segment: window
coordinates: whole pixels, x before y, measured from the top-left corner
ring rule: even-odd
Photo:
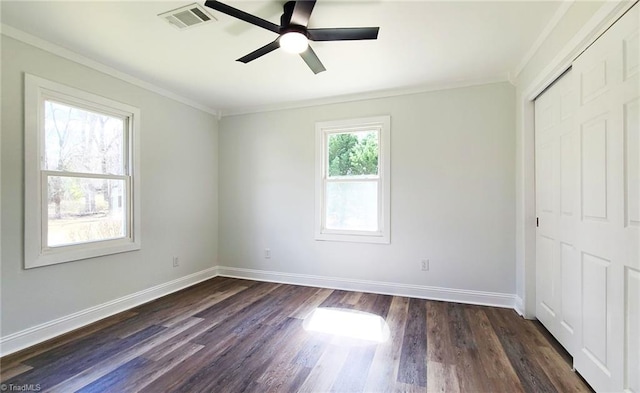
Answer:
[[[369,118],[316,123],[317,160],[316,165],[316,240],[326,240],[381,243],[390,243],[389,207],[390,203],[390,184],[389,180],[390,168],[390,116],[382,116]]]
[[[25,269],[140,249],[137,133],[139,125],[139,109],[28,74],[25,77]]]

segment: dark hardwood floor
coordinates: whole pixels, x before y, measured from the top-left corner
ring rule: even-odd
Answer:
[[[76,392],[365,392],[589,392],[589,387],[571,369],[568,356],[536,322],[524,320],[512,310],[382,295],[260,282],[218,277],[1,359],[1,381],[6,389],[31,385],[41,391]],[[390,336],[386,342],[378,343],[306,331],[303,327],[303,319],[318,306],[358,310],[382,316],[389,326]]]

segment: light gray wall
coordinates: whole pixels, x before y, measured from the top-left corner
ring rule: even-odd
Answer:
[[[293,273],[506,293],[513,294],[515,290],[515,182],[514,88],[508,83],[494,84],[364,101],[227,117],[220,120],[220,204],[219,265]],[[315,122],[391,114],[391,245],[314,241],[314,186]],[[430,272],[420,272],[419,267],[421,257],[430,258]],[[271,248],[272,259],[263,258],[264,248]]]
[[[215,266],[218,247],[218,129],[217,120],[214,116],[2,35],[2,142],[1,189],[2,193],[1,274],[1,336],[6,335],[163,283]],[[141,111],[141,178],[142,250],[27,270],[23,270],[23,211],[24,175],[23,168],[24,146],[23,75],[29,73],[139,107]],[[181,257],[181,266],[173,269],[171,260],[174,255]]]

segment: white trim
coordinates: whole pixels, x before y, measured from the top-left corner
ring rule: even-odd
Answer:
[[[220,116],[223,117],[268,112],[283,110],[305,108],[326,105],[369,100],[424,93],[445,90],[485,85],[497,83],[509,82],[507,75],[503,75],[486,78],[470,80],[453,81],[409,87],[374,91],[322,98],[296,101],[267,105],[263,105],[224,110],[220,110]]]
[[[212,267],[201,271],[118,298],[71,314],[0,338],[0,356],[4,356],[34,345],[121,312],[128,310],[139,305],[159,298],[217,276],[217,267]]]
[[[316,123],[316,143],[315,150],[316,158],[315,179],[316,183],[315,214],[315,240],[322,241],[336,241],[390,244],[390,150],[391,117],[387,115],[371,117],[320,122]],[[343,181],[371,181],[377,183],[377,214],[378,226],[377,230],[367,231],[330,229],[326,228],[326,212],[327,204],[326,191],[329,182]],[[361,131],[374,131],[378,133],[378,175],[359,179],[348,177],[332,178],[328,177],[327,161],[328,153],[328,139],[331,134],[355,132]]]
[[[576,0],[564,0],[546,25],[536,40],[528,50],[514,70],[512,79],[515,80],[526,66],[534,55],[540,48],[544,42],[555,28],[566,13]]]
[[[190,99],[177,94],[163,88],[101,63],[83,55],[30,34],[5,24],[0,23],[0,34],[4,35],[43,50],[93,69],[163,96],[216,116],[220,115],[219,111]]]
[[[309,107],[321,105],[361,101],[380,98],[384,98],[475,86],[505,82],[509,82],[508,75],[496,75],[486,78],[452,81],[400,88],[396,88],[315,99],[238,108],[225,110],[212,108],[121,71],[103,64],[78,53],[5,24],[0,23],[0,34],[4,35],[43,50],[83,65],[150,91],[214,115],[220,121],[222,117]]]
[[[528,86],[522,89],[521,101],[517,103],[521,108],[522,112],[521,121],[517,128],[522,136],[522,148],[521,157],[523,165],[520,184],[522,199],[516,202],[522,204],[522,214],[519,218],[522,226],[522,248],[515,251],[522,255],[523,265],[523,315],[527,318],[533,318],[535,314],[535,186],[535,174],[533,166],[534,148],[534,121],[533,100],[564,72],[571,66],[572,62],[621,16],[637,3],[637,1],[624,1],[622,2],[605,2],[591,18],[558,53]]]
[[[373,293],[433,300],[508,308],[515,308],[515,295],[511,294],[458,289],[376,281],[343,278],[281,272],[218,266],[218,276],[288,284]]]
[[[537,78],[524,90],[523,96],[530,101],[536,97],[563,73],[571,66],[572,62],[619,18],[634,5],[637,1],[627,1],[617,2],[611,1],[605,3],[565,46],[547,66],[539,73]]]
[[[23,330],[0,338],[0,356],[5,356],[48,340],[111,316],[218,276],[238,278],[260,281],[335,289],[357,291],[407,297],[507,308],[514,308],[517,301],[515,295],[509,294],[395,283],[278,272],[220,266],[216,266],[192,274],[127,295]]]
[[[106,255],[137,250],[141,249],[140,176],[140,110],[136,107],[52,81],[27,73],[24,78],[25,152],[25,191],[24,248],[25,252],[24,265],[26,269]],[[126,237],[96,242],[89,242],[53,248],[46,247],[47,231],[46,177],[43,163],[44,151],[43,145],[44,135],[44,104],[46,99],[50,99],[77,107],[113,115],[126,119],[125,145],[127,150],[125,154],[125,162],[126,172],[117,178],[124,181],[127,190],[126,205],[127,228]],[[100,175],[96,176],[90,178],[105,178]],[[64,176],[70,172],[59,172]]]
[[[522,298],[520,296],[516,295],[515,296],[514,309],[519,315],[524,317],[524,302]]]

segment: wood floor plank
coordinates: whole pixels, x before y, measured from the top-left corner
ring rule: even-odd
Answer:
[[[447,312],[449,323],[451,341],[453,346],[460,349],[477,349],[475,339],[470,329],[468,320],[465,314],[465,305],[462,305],[451,303],[447,304]]]
[[[540,353],[539,361],[538,362],[553,385],[554,385],[558,392],[567,393],[575,392],[584,393],[592,392],[592,389],[586,384],[582,378],[577,378],[575,373],[569,364],[567,364],[565,360],[558,357],[558,352],[552,348],[547,346],[543,346],[538,349]]]
[[[399,382],[396,382],[393,392],[398,393],[424,393],[427,391],[425,387],[418,386],[416,385]]]
[[[304,300],[301,304],[297,306],[295,310],[291,312],[290,317],[295,318],[303,319],[307,317],[310,313],[323,303],[327,298],[334,290],[323,288],[317,288],[314,294]]]
[[[295,328],[289,331],[290,335],[286,338],[287,344],[282,347],[282,349],[275,352],[269,361],[268,367],[265,370],[254,382],[250,390],[267,391],[290,391],[294,386],[291,385],[285,386],[286,381],[293,381],[300,372],[304,372],[305,367],[294,362],[299,351],[299,348],[303,348],[309,346],[309,341],[313,339],[311,335],[303,329]]]
[[[348,297],[350,293],[349,291],[339,290],[333,290],[331,294],[320,304],[320,307],[339,307],[345,303],[344,299]]]
[[[178,364],[169,372],[161,375],[147,385],[140,389],[141,392],[150,393],[178,391],[180,386],[205,367],[221,353],[233,346],[237,342],[238,337],[232,334],[228,334],[219,340],[214,341],[204,346],[198,344],[194,344],[202,347],[204,347],[187,360]]]
[[[163,328],[158,330],[156,334],[147,337],[134,343],[125,351],[121,351],[111,356],[106,357],[99,361],[91,365],[82,371],[50,388],[44,388],[45,392],[51,391],[54,392],[64,390],[74,391],[91,383],[99,379],[115,370],[119,367],[135,359],[140,357],[139,363],[144,364],[146,360],[140,356],[146,352],[163,343],[187,329],[200,322],[197,318],[190,320],[186,320],[182,323],[172,328]]]
[[[589,387],[570,368],[571,358],[538,323],[522,319],[512,310],[365,293],[216,277],[49,341],[0,359],[0,381],[16,385],[40,384],[41,391],[142,393],[203,392],[480,392],[590,392]],[[318,307],[340,308],[379,315],[386,320],[390,339],[381,343],[304,330],[304,319]]]
[[[364,293],[358,292],[350,292],[343,298],[342,303],[344,304],[354,306],[358,303],[363,294]]]
[[[19,363],[15,363],[6,366],[2,365],[0,368],[0,382],[3,382],[28,371],[32,369],[33,367]]]
[[[427,361],[427,392],[432,393],[459,393],[461,390],[458,382],[456,366],[448,364],[445,364],[433,361]]]
[[[406,322],[408,315],[409,299],[402,297],[393,297],[392,301],[390,305],[386,322],[389,328],[389,340],[379,345],[373,359],[366,385],[364,390],[368,392],[379,391],[385,391],[389,392],[395,390],[395,385],[398,375],[402,345],[405,329]]]
[[[222,291],[219,291],[206,297],[194,304],[187,304],[171,313],[162,320],[156,323],[163,326],[170,327],[180,322],[186,318],[189,318],[207,309],[220,302],[225,300],[248,288],[246,287],[239,286]]]
[[[426,301],[419,299],[409,299],[408,316],[405,328],[400,360],[398,377],[398,381],[406,384],[419,386],[426,388],[427,380],[426,359],[427,351],[426,310]]]
[[[229,317],[192,340],[192,342],[207,346],[189,361],[197,365],[201,362],[200,368],[196,367],[179,367],[181,374],[180,383],[171,382],[171,386],[175,386],[178,391],[187,391],[191,389],[206,389],[215,382],[206,376],[211,367],[218,367],[222,364],[233,366],[233,362],[246,354],[247,345],[254,346],[256,340],[261,340],[278,330],[277,326],[272,330],[259,322],[269,316],[270,310],[266,306],[270,300],[286,296],[287,289],[277,284],[269,284],[270,289],[263,291],[263,298],[255,299],[251,302],[247,302],[246,296],[241,303],[246,306],[235,314],[229,315]],[[154,383],[148,387],[150,392],[160,388],[166,381],[160,380],[159,385]],[[217,347],[215,351],[208,348],[213,344]],[[271,296],[273,291],[277,291],[275,296]]]
[[[146,303],[138,306],[132,309],[134,312],[145,315],[150,319],[159,316],[170,314],[172,310],[176,310],[186,303],[193,302],[194,299],[200,299],[214,293],[216,293],[230,287],[247,286],[253,285],[257,282],[249,281],[243,281],[222,277],[217,277],[213,279],[204,281],[195,285],[163,297],[155,301]]]
[[[361,299],[366,295],[371,299],[368,306],[361,306],[360,302],[356,303],[355,308],[356,310],[370,313],[381,317],[384,319],[387,317],[389,310],[393,297],[388,295],[374,294],[363,294]]]
[[[173,337],[164,342],[159,344],[143,354],[141,356],[149,360],[157,361],[161,359],[179,348],[187,344],[194,338],[198,336],[210,328],[204,319],[190,317],[183,320],[183,323],[188,323],[192,320],[189,327]]]
[[[451,365],[455,363],[455,358],[452,352],[452,343],[450,335],[450,323],[447,311],[447,303],[439,301],[427,301],[427,341],[429,345],[427,347],[427,359],[432,362]]]
[[[310,372],[311,369],[290,363],[276,373],[272,374],[265,378],[261,377],[250,384],[246,391],[253,392],[297,392],[304,382]]]
[[[331,388],[331,392],[351,392],[355,393],[364,391],[364,389],[372,362],[376,351],[376,345],[370,344],[368,345],[358,345],[351,348],[345,362]]]
[[[251,304],[259,300],[268,293],[276,289],[279,285],[268,283],[258,283],[241,291],[236,295],[230,298],[224,300],[194,315],[194,316],[199,318],[210,319],[214,321],[220,321],[230,316],[234,315]]]
[[[487,392],[492,391],[491,384],[486,373],[483,369],[479,354],[477,348],[455,348],[456,356],[456,371],[458,379],[458,383],[462,392]]]
[[[527,350],[526,345],[522,342],[528,338],[519,336],[517,332],[520,327],[504,317],[506,313],[516,313],[511,310],[490,309],[486,311],[490,316],[490,320],[493,327],[509,360],[511,363],[523,387],[526,392],[558,392],[550,381],[535,359],[533,353]]]
[[[268,358],[253,356],[272,339],[278,339],[277,333],[294,323],[300,324],[299,320],[289,319],[279,326],[260,324],[256,325],[254,329],[245,332],[246,336],[241,340],[237,340],[235,345],[229,347],[197,372],[179,386],[176,391],[185,392],[198,392],[215,391],[217,386],[224,386],[231,391],[244,391],[243,387],[235,389],[230,385],[248,385],[255,378],[265,370],[258,370],[254,367],[249,367],[252,360],[261,362],[257,367],[265,367]],[[243,378],[236,378],[237,375],[243,375]]]
[[[492,327],[482,307],[468,307],[465,309],[471,333],[475,339],[482,368],[490,384],[489,385],[492,391],[506,391],[514,393],[524,392],[523,388],[516,373],[503,349],[501,344]]]
[[[110,372],[79,389],[75,390],[76,393],[89,393],[113,391],[128,391],[129,386],[137,380],[131,379],[129,375],[139,375],[143,369],[149,365],[150,361],[144,358],[136,357],[124,363]]]
[[[191,343],[187,343],[168,354],[141,371],[141,372],[129,381],[124,390],[115,390],[111,389],[111,391],[117,391],[138,392],[161,376],[169,372],[175,367],[183,362],[188,360],[191,356],[204,348],[203,346]]]
[[[125,311],[117,314],[64,334],[23,350],[1,358],[0,361],[0,369],[21,363],[49,351],[59,351],[62,346],[69,346],[74,345],[77,341],[95,333],[99,332],[104,336],[106,329],[120,324],[124,321],[137,316],[138,313],[130,311]]]
[[[265,323],[272,324],[280,324],[292,314],[299,307],[297,306],[316,293],[316,289],[311,287],[301,286],[288,286],[283,288],[285,292],[284,296],[280,297],[277,301],[273,303],[273,309],[269,317],[265,319]]]
[[[77,352],[66,354],[62,357],[55,356],[55,354],[49,352],[48,355],[49,362],[45,362],[46,359],[40,359],[37,363],[32,365],[34,368],[28,371],[6,381],[6,384],[22,385],[26,384],[39,383],[43,392],[68,379],[73,378],[102,359],[110,357],[118,353],[125,353],[125,349],[158,333],[165,329],[161,327],[151,327],[126,340],[117,340],[107,341],[97,348],[88,343],[86,348],[78,348]]]
[[[261,340],[259,340],[247,351],[241,355],[235,367],[222,373],[221,372],[214,382],[216,386],[223,386],[230,391],[238,392],[242,392],[246,391],[253,381],[257,380],[267,369],[271,363],[271,358],[260,356],[262,348],[281,348],[296,332],[300,330],[301,322],[297,319],[288,318],[277,325],[265,325],[275,330]]]
[[[305,347],[299,348],[295,356],[291,361],[293,364],[300,365],[304,367],[313,368],[323,354],[325,349],[329,344],[332,337],[328,334],[313,334],[305,343]]]
[[[161,375],[169,371],[178,364],[204,347],[193,344],[188,344],[175,351],[161,362],[157,362],[151,361],[145,358],[137,357],[131,360],[100,378],[80,389],[76,392],[88,393],[95,392],[136,392],[140,390],[156,379]]]
[[[345,343],[348,339],[338,338],[334,338],[329,345],[325,346],[323,352],[300,388],[298,393],[306,393],[329,392],[345,362],[349,354],[349,348]]]

